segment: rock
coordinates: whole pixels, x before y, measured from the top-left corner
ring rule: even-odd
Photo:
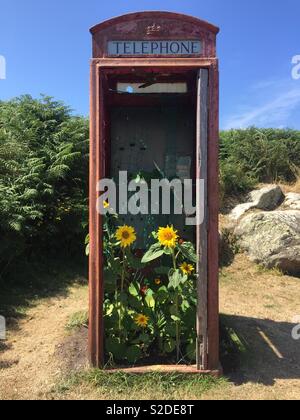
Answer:
[[[284,195],[282,190],[280,186],[274,185],[270,185],[261,189],[253,191],[250,194],[251,201],[254,203],[257,209],[273,211],[281,205],[284,199]]]
[[[284,199],[284,195],[281,188],[276,185],[270,185],[261,189],[252,191],[249,196],[250,202],[238,205],[231,212],[229,216],[231,220],[236,221],[238,220],[246,213],[251,209],[269,210],[267,211],[275,210],[282,203]]]
[[[287,195],[286,193],[286,198],[284,203],[284,207],[288,207],[291,209],[296,210],[300,210],[300,194],[298,193],[288,193]]]
[[[286,210],[288,211],[281,211],[254,213],[246,216],[239,222],[234,232],[238,239],[241,249],[245,250],[252,261],[263,265],[268,268],[280,268],[283,272],[299,276],[300,274],[300,211]]]
[[[241,218],[244,214],[250,210],[250,209],[255,208],[255,203],[245,203],[237,206],[231,211],[230,215],[230,219],[232,220],[236,220],[236,221]]]
[[[233,230],[228,227],[223,227],[223,228],[219,233],[219,259],[220,267],[227,266],[231,264],[234,258],[234,257],[238,251],[236,238],[235,237],[233,233]]]

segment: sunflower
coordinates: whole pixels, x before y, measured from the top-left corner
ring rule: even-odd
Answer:
[[[121,247],[124,248],[125,248],[133,244],[136,240],[136,235],[135,230],[134,228],[130,226],[125,225],[120,227],[119,227],[116,232],[116,236],[117,240],[121,242]]]
[[[185,274],[187,275],[191,275],[195,269],[194,269],[193,265],[189,264],[185,262],[180,266],[181,271]]]
[[[103,208],[106,209],[110,207],[108,206],[110,206],[108,201],[106,200],[104,200],[103,203]]]
[[[150,318],[144,315],[140,314],[135,317],[135,322],[137,326],[144,328],[146,328],[148,324],[149,319]]]
[[[158,239],[161,245],[162,245],[169,248],[175,248],[177,241],[179,237],[176,230],[175,231],[173,226],[168,226],[164,228],[160,227],[158,231]]]
[[[161,279],[159,278],[157,278],[154,280],[155,284],[159,286],[161,283]]]

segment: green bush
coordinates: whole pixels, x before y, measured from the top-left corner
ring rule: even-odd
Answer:
[[[221,132],[220,137],[220,174],[221,192],[225,195],[235,195],[246,192],[260,182],[272,183],[273,182],[292,182],[296,180],[296,175],[295,168],[300,167],[300,131],[277,129],[258,129],[253,127],[245,130],[233,130]]]
[[[0,232],[2,240],[0,246],[0,280],[5,278],[12,268],[37,256],[46,255],[70,255],[83,249],[84,227],[87,223],[87,179],[88,157],[88,121],[84,118],[72,116],[68,107],[47,97],[36,100],[29,96],[24,96],[7,102],[0,102]]]

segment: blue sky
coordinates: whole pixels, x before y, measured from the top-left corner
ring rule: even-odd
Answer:
[[[140,10],[165,10],[181,12],[193,15],[220,26],[221,30],[218,41],[218,54],[220,59],[221,81],[221,128],[242,127],[253,125],[272,127],[288,127],[300,129],[300,80],[294,80],[291,75],[292,67],[292,57],[300,54],[300,38],[299,28],[300,0],[153,0],[149,1],[125,0],[106,1],[94,0],[1,0],[0,9],[0,55],[5,57],[7,65],[7,80],[0,80],[0,99],[4,100],[22,94],[27,93],[37,96],[43,93],[65,101],[78,114],[88,115],[89,61],[91,54],[91,39],[89,28],[100,21],[125,13]]]

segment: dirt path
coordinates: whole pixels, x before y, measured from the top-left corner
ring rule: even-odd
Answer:
[[[49,299],[42,301],[35,307],[29,310],[25,319],[20,322],[18,330],[9,332],[6,351],[0,353],[0,399],[40,399],[45,397],[49,391],[61,376],[61,361],[57,359],[55,355],[57,347],[64,339],[66,335],[66,331],[65,326],[70,315],[76,312],[87,308],[87,287],[78,286],[71,288],[66,296]]]
[[[292,331],[295,326],[296,317],[300,318],[300,279],[282,275],[275,271],[266,271],[253,264],[243,255],[238,255],[233,264],[222,271],[221,282],[220,307],[227,324],[233,326],[239,337],[247,345],[247,353],[238,372],[231,377],[234,383],[223,395],[220,391],[213,393],[212,398],[255,399],[300,399],[300,340],[296,341],[292,337]]]
[[[296,315],[300,315],[300,280],[291,277],[281,276],[275,272],[266,272],[259,269],[248,261],[244,256],[237,256],[233,264],[222,271],[221,282],[221,311],[227,324],[233,327],[240,338],[247,345],[247,354],[238,371],[231,375],[231,384],[207,392],[204,397],[210,399],[300,399],[300,340],[296,341],[292,339],[291,332],[295,325],[292,321]],[[87,287],[77,286],[71,288],[66,296],[43,300],[27,312],[27,317],[20,322],[18,330],[9,333],[5,351],[0,353],[0,399],[36,399],[51,398],[50,391],[62,376],[62,360],[57,354],[57,349],[66,339],[65,325],[71,314],[87,309]],[[95,390],[84,384],[61,396],[57,393],[52,395],[56,398],[92,399],[101,397]]]

